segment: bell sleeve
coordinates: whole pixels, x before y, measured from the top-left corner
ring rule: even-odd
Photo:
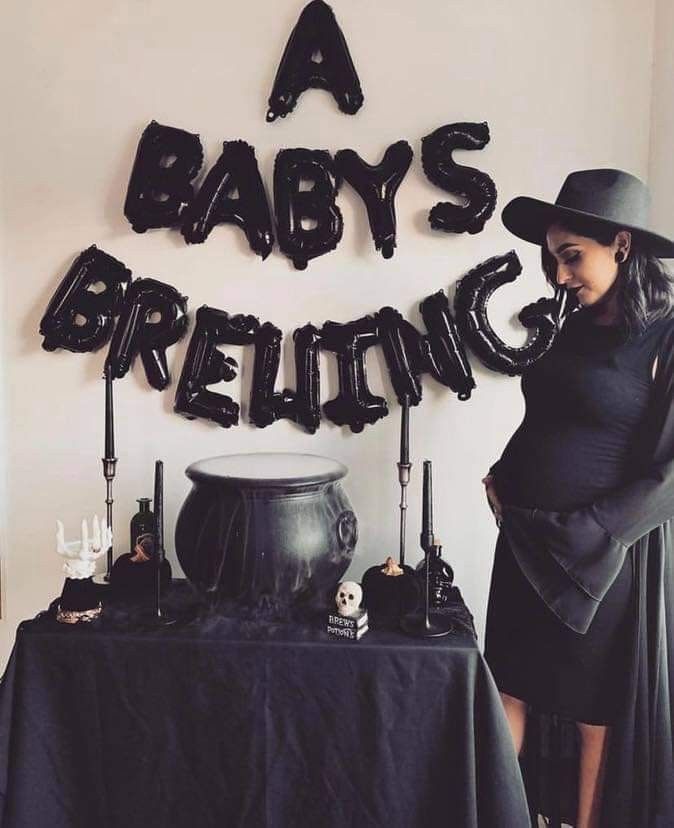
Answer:
[[[581,634],[587,631],[601,601],[621,569],[630,546],[662,524],[674,517],[674,326],[669,325],[661,340],[651,402],[638,438],[640,465],[633,479],[590,504],[569,512],[561,512],[524,508],[503,503],[501,531],[505,532],[522,571],[545,603],[568,627]]]

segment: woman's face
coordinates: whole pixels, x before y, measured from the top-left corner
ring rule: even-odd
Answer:
[[[619,231],[611,245],[605,245],[593,239],[570,232],[559,225],[555,224],[548,229],[546,237],[547,248],[557,263],[556,281],[570,292],[574,292],[579,303],[584,306],[596,304],[605,296],[616,280],[618,271],[615,255],[619,250],[626,259],[629,251],[630,235],[628,231]]]

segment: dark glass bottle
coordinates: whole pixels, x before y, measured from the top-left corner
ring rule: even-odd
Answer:
[[[156,531],[154,514],[150,509],[151,498],[138,498],[139,510],[132,518],[130,524],[130,549],[132,556],[138,558],[140,562],[146,559],[153,559],[156,543]]]
[[[428,556],[429,570],[429,609],[444,609],[451,603],[454,574],[452,568],[441,556],[442,545],[431,544]],[[423,595],[425,591],[426,570],[425,565],[426,557],[417,566],[416,570],[421,590]]]

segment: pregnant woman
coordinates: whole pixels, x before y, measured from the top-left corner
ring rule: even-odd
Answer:
[[[544,275],[555,288],[565,287],[571,307],[550,350],[521,375],[526,415],[483,482],[499,528],[487,612],[485,654],[501,694],[517,753],[524,747],[528,712],[552,713],[577,724],[579,750],[576,827],[647,828],[674,824],[673,722],[674,690],[672,543],[674,520],[674,285],[660,259],[674,257],[674,243],[648,228],[648,188],[635,177],[616,169],[577,171],[568,176],[554,204],[526,197],[515,198],[503,209],[503,223],[514,235],[540,246]]]

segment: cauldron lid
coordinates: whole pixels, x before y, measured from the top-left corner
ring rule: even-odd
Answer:
[[[192,480],[233,484],[243,488],[271,486],[298,486],[329,482],[341,479],[347,474],[348,470],[342,463],[330,458],[309,454],[276,452],[264,453],[254,453],[225,455],[202,459],[188,466],[185,473]]]

